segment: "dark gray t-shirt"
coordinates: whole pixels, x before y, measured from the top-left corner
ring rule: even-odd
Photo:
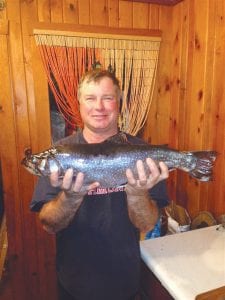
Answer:
[[[57,255],[56,260],[58,277],[63,287],[78,300],[125,300],[136,293],[139,287],[140,273],[140,264],[139,231],[131,222],[128,215],[126,199],[126,194],[123,187],[111,189],[97,189],[86,195],[80,207],[72,221],[68,227],[57,233],[56,238]],[[39,211],[44,203],[52,199],[60,192],[60,188],[55,188],[51,186],[48,178],[41,177],[38,182],[31,203],[31,211]],[[150,195],[157,203],[160,208],[167,205],[169,201],[165,182],[161,182],[150,190]],[[81,132],[59,141],[59,144],[86,143]],[[144,142],[138,138],[128,135],[126,135],[129,143],[139,144]]]

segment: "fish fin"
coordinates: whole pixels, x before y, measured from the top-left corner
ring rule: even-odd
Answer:
[[[116,134],[104,141],[107,142],[113,143],[124,144],[130,144],[130,143],[127,138],[126,134],[124,132],[120,132]]]
[[[213,174],[213,164],[218,154],[216,151],[194,151],[196,152],[191,152],[195,157],[197,160],[195,169],[191,170],[189,173],[191,176],[201,181],[208,181],[212,180]]]

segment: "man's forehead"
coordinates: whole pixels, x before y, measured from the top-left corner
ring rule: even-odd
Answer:
[[[102,81],[104,81],[111,82],[114,86],[112,79],[106,76],[98,78],[97,79],[95,78],[87,78],[83,81],[83,85],[86,84],[86,85],[93,84],[99,85]]]
[[[115,86],[110,78],[109,78],[106,77],[99,81],[90,80],[92,81],[84,81],[82,86],[82,90],[84,91],[93,90],[97,85],[97,87],[101,85],[101,87],[102,91],[107,91],[109,90],[115,92],[116,90],[116,86]],[[102,85],[100,84],[104,81],[105,84]],[[107,80],[104,80],[105,79]]]

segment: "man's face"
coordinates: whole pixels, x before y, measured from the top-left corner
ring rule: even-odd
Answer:
[[[91,130],[97,132],[113,131],[117,130],[117,126],[119,111],[119,102],[117,98],[116,89],[111,79],[107,77],[103,77],[99,82],[84,82],[81,90],[80,103],[80,113],[84,123],[84,127],[87,127]]]

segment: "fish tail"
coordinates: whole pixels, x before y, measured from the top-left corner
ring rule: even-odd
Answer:
[[[217,152],[215,151],[196,151],[191,153],[193,154],[193,155],[196,159],[196,165],[194,169],[190,171],[190,175],[195,178],[196,178],[201,181],[208,181],[212,180],[213,176],[213,165],[215,160],[217,156]]]

